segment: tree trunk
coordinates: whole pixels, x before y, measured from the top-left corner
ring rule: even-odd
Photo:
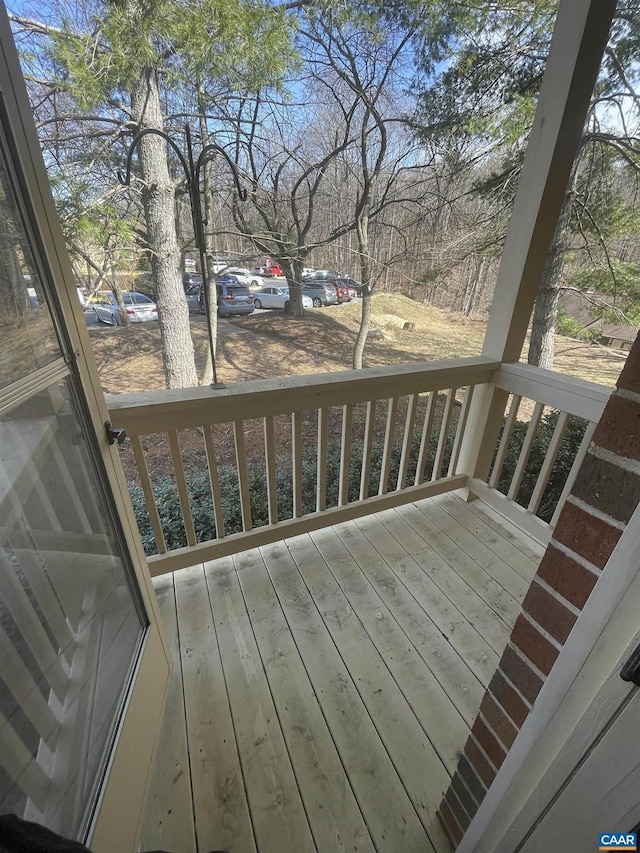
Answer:
[[[167,388],[197,386],[194,352],[190,331],[188,306],[185,299],[180,268],[180,255],[175,222],[175,190],[169,174],[165,141],[154,134],[146,134],[138,144],[141,180],[143,184],[142,197],[147,229],[147,238],[151,252],[152,273],[156,283],[158,314],[161,335],[164,373]],[[146,68],[141,70],[132,92],[132,116],[140,128],[164,129],[157,75],[154,69]]]
[[[289,290],[289,302],[285,309],[287,314],[292,317],[298,319],[304,317],[304,310],[302,302],[302,278],[303,260],[299,259],[293,260],[286,260],[282,259],[281,263],[286,277]]]
[[[213,195],[212,164],[211,160],[207,160],[203,167],[204,225],[206,266],[207,264],[206,274],[209,284],[209,323],[211,329],[213,352],[208,347],[206,363],[202,379],[202,385],[208,385],[212,383],[214,378],[213,365],[217,344],[217,328],[218,324],[217,303],[217,289],[215,283],[216,276],[213,259],[216,255],[213,231]],[[202,89],[198,87],[198,101],[201,144],[203,148],[208,144],[208,130],[205,115],[205,101]]]
[[[533,314],[530,343],[528,353],[528,363],[549,370],[553,370],[554,358],[555,328],[557,317],[559,295],[565,256],[571,239],[569,223],[576,179],[577,161],[572,172],[547,258]]]
[[[353,369],[359,369],[363,368],[363,355],[368,333],[371,325],[372,309],[371,299],[372,295],[372,267],[369,252],[369,206],[365,205],[356,225],[360,266],[361,282],[363,286],[362,295],[362,309],[360,325],[353,352]]]

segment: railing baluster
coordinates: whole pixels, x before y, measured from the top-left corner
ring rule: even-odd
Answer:
[[[496,458],[489,481],[489,485],[493,488],[497,487],[508,451],[511,438],[516,422],[517,416],[522,399],[520,395],[513,394],[511,404],[507,418],[504,427]]]
[[[369,483],[371,471],[371,456],[375,427],[376,409],[377,401],[374,400],[367,403],[365,425],[365,433],[363,445],[363,452],[361,474],[360,493],[359,497],[362,501],[368,497],[369,489]]]
[[[415,484],[419,485],[424,482],[426,465],[427,464],[436,405],[439,391],[434,389],[429,395],[422,432],[421,439],[420,450],[418,459]]]
[[[449,476],[453,475],[456,471],[463,438],[466,427],[471,401],[475,390],[475,386],[467,386],[464,393],[464,398],[460,412],[455,434],[451,457],[447,472]]]
[[[274,422],[272,416],[266,416],[264,420],[265,462],[267,484],[268,511],[269,524],[277,524],[278,518],[276,460]]]
[[[388,487],[388,483],[392,458],[393,442],[398,406],[399,401],[397,397],[389,398],[385,433],[385,437],[378,494],[381,495],[386,494]]]
[[[170,449],[180,503],[182,511],[184,528],[188,545],[196,545],[196,538],[188,491],[182,458],[176,431],[169,431],[168,436]]]
[[[293,498],[293,517],[298,518],[302,516],[302,412],[294,412],[292,418],[292,456]]]
[[[419,400],[419,394],[415,393],[410,396],[405,423],[404,435],[398,480],[396,490],[400,490],[405,487],[413,441],[415,425]]]
[[[59,647],[60,653],[69,663],[72,652],[71,644],[73,643],[74,637],[61,606],[59,599],[48,575],[46,574],[42,559],[35,550],[14,547],[13,551],[20,570],[26,579],[36,599],[48,626]],[[9,536],[8,543],[12,548],[12,538]]]
[[[238,477],[242,522],[244,531],[248,531],[252,529],[252,523],[250,499],[244,431],[244,421],[237,419],[234,423],[234,435],[236,454],[236,465]]]
[[[523,477],[535,439],[537,430],[543,413],[544,404],[540,403],[536,403],[534,409],[525,437],[510,486],[507,495],[508,498],[515,501],[522,482]]]
[[[57,720],[51,708],[44,697],[33,676],[23,661],[16,648],[4,630],[0,626],[0,657],[2,664],[0,671],[0,675],[13,699],[29,719],[39,736],[45,741],[49,741],[52,734],[57,730]]]
[[[41,809],[45,809],[50,781],[28,748],[22,741],[1,712],[0,713],[0,754],[2,758],[2,766],[9,777],[23,793],[33,801],[35,805]]]
[[[438,444],[431,478],[431,482],[439,479],[446,449],[446,444],[452,417],[455,400],[456,388],[452,388],[447,391],[445,406],[441,423]]]
[[[0,549],[0,569],[2,573],[2,597],[14,621],[39,668],[60,701],[64,701],[68,682],[68,677],[63,664],[63,659],[59,657],[44,629],[39,615],[35,610],[3,549]]]
[[[328,409],[322,408],[318,410],[318,440],[317,463],[316,492],[316,511],[322,511],[326,509],[327,464],[328,450]]]
[[[167,550],[159,514],[140,438],[134,435],[131,440],[137,467],[156,543],[157,550],[159,554],[165,554]]]
[[[579,470],[590,446],[597,425],[593,422],[589,422],[563,489],[557,505],[550,523],[551,528],[554,529],[559,516],[566,499],[572,489]]]
[[[348,503],[348,498],[351,451],[353,420],[353,404],[345,404],[343,407],[342,419],[341,442],[340,476],[339,485],[338,505],[344,505]]]
[[[203,431],[212,495],[213,508],[216,532],[216,539],[222,539],[225,535],[223,508],[216,455],[213,440],[211,424],[204,424]]]
[[[536,514],[540,505],[543,495],[548,483],[565,434],[569,418],[567,413],[561,411],[553,434],[531,498],[527,508],[529,512]]]

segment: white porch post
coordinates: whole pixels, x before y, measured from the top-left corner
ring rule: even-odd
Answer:
[[[616,5],[615,0],[561,0],[547,64],[539,96],[537,108],[506,239],[483,348],[482,355],[505,363],[519,360],[547,256],[580,140]],[[457,470],[482,479],[487,476],[505,408],[507,393],[490,386],[479,390],[472,403]]]

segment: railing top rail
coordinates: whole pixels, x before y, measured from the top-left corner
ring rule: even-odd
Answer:
[[[496,384],[500,388],[544,404],[573,415],[597,422],[613,389],[596,383],[522,363],[505,363],[500,366],[497,375]]]
[[[352,403],[359,403],[416,393],[484,383],[491,380],[500,363],[484,357],[458,359],[398,365],[273,379],[248,381],[213,390],[209,386],[107,396],[107,402],[113,422],[133,436],[262,417],[306,411]]]

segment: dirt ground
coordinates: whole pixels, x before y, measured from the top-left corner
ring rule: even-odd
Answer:
[[[358,328],[361,306],[360,301],[332,308],[307,310],[304,319],[292,322],[279,311],[256,314],[221,323],[217,359],[219,379],[227,384],[248,380],[350,369],[353,348]],[[365,353],[365,367],[473,356],[481,353],[486,323],[419,303],[400,295],[378,294],[373,299],[373,326],[382,332],[383,339],[368,341]],[[94,327],[89,329],[104,393],[121,393],[164,388],[159,328],[155,323],[126,328]],[[587,344],[557,336],[555,371],[613,386],[627,357],[623,351]],[[207,351],[206,328],[203,316],[191,314],[191,326],[199,374],[203,370]],[[415,323],[415,330],[407,331],[402,328],[406,321]],[[527,340],[523,352],[526,360]]]

